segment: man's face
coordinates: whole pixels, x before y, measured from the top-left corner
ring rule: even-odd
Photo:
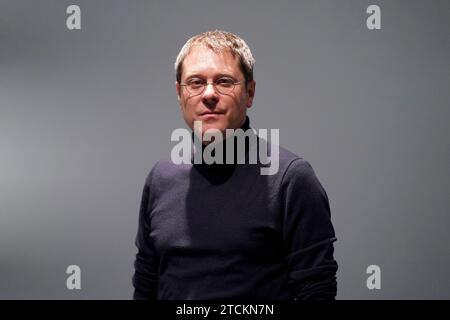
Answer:
[[[194,121],[202,121],[202,134],[209,129],[218,129],[224,134],[226,128],[235,129],[240,127],[244,124],[246,115],[246,110],[252,106],[255,89],[255,81],[248,82],[246,87],[244,76],[239,66],[239,60],[230,53],[226,52],[218,54],[206,47],[202,46],[195,46],[185,58],[183,64],[181,79],[181,83],[186,83],[193,78],[202,80],[208,83],[212,83],[223,77],[229,77],[240,83],[235,86],[232,92],[227,94],[222,94],[216,91],[212,85],[207,85],[202,93],[194,96],[184,87],[176,83],[176,88],[179,102],[184,119],[188,126],[193,130]]]

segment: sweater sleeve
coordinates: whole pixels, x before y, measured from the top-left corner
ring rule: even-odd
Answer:
[[[158,259],[153,242],[150,237],[150,219],[152,191],[151,180],[154,169],[153,169],[147,178],[143,189],[139,214],[138,232],[135,241],[136,246],[138,250],[134,264],[135,271],[132,280],[134,288],[133,299],[137,300],[150,299],[157,299],[158,268]]]
[[[291,162],[283,178],[281,192],[282,196],[283,238],[288,251],[287,261],[289,269],[289,275],[288,280],[292,298],[296,300],[320,300],[324,299],[331,300],[335,299],[337,288],[336,274],[338,266],[333,256],[334,249],[333,243],[336,239],[331,219],[328,197],[309,163],[301,158],[297,158]]]

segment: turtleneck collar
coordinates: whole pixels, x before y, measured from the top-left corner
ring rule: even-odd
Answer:
[[[223,152],[223,164],[216,164],[218,163],[209,164],[205,163],[202,157],[202,163],[198,164],[194,164],[194,147],[192,154],[191,161],[196,169],[213,183],[219,183],[230,176],[233,172],[236,166],[237,162],[237,145],[236,140],[234,140],[233,147],[234,145],[234,159],[233,164],[227,164],[225,158],[226,160],[226,140],[225,140],[216,146],[216,148],[222,148]],[[250,121],[248,116],[246,116],[245,123],[239,128],[245,131],[250,129]],[[245,138],[245,150],[246,158],[250,145],[249,138]],[[202,144],[202,156],[204,150],[207,146]],[[192,131],[192,140],[197,139]],[[228,139],[236,139],[233,135],[232,137],[228,138]]]

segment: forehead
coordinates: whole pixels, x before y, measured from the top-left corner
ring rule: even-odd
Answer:
[[[194,74],[199,74],[207,76],[217,74],[227,74],[237,76],[241,73],[239,66],[239,62],[238,58],[228,51],[219,52],[215,52],[211,49],[204,46],[194,46],[185,58],[183,62],[183,77],[187,77]]]

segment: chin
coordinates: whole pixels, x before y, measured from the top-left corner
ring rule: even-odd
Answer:
[[[208,120],[202,119],[202,127],[203,131],[205,131],[209,129],[216,129],[222,131],[223,131],[227,128],[227,124],[222,122],[223,121],[218,121],[214,119],[206,119]]]
[[[208,130],[217,130],[223,132],[225,131],[226,127],[221,125],[207,124],[203,124],[202,128],[203,134]]]

